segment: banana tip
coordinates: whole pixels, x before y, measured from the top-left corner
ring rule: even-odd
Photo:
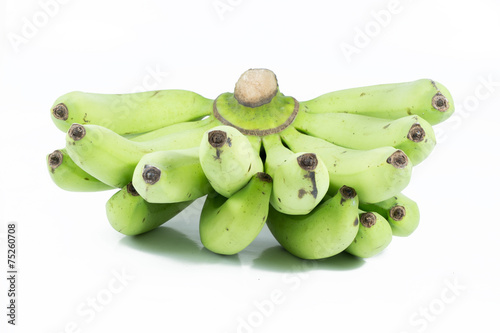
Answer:
[[[375,215],[371,212],[367,212],[362,214],[361,213],[360,220],[361,223],[364,227],[369,228],[370,228],[376,224],[377,219]]]
[[[213,130],[208,133],[208,141],[211,146],[215,148],[219,148],[223,146],[226,143],[227,139],[227,133],[223,131],[219,130]]]
[[[256,175],[256,177],[262,181],[270,183],[272,183],[273,180],[271,176],[268,174],[264,172],[258,172]]]
[[[307,154],[303,154],[298,157],[297,156],[297,161],[300,167],[305,170],[307,171],[311,171],[315,170],[318,164],[318,160],[316,155],[312,153],[305,153]]]
[[[393,207],[392,207],[389,214],[391,218],[395,221],[399,221],[403,219],[404,218],[406,214],[406,210],[405,207],[397,205]]]
[[[129,184],[127,184],[126,190],[127,188],[127,193],[128,193],[133,196],[139,196],[139,194],[136,190],[131,181]]]
[[[52,170],[54,170],[62,164],[63,160],[63,155],[61,151],[57,150],[55,150],[55,151],[48,155],[48,163]]]
[[[68,119],[68,110],[67,106],[63,103],[59,103],[52,109],[52,113],[54,117],[54,118],[65,121],[66,120]]]
[[[417,123],[416,123],[414,124],[413,124],[408,133],[407,137],[412,141],[417,143],[423,141],[425,137],[425,132],[421,125]]]
[[[355,198],[357,195],[357,193],[355,189],[344,185],[339,190],[339,191],[341,194],[343,199],[346,200]]]
[[[435,94],[432,99],[432,106],[437,110],[441,112],[444,112],[448,110],[450,106],[450,104],[448,100],[442,93],[439,92]]]
[[[161,176],[161,170],[154,166],[149,165],[145,165],[143,170],[142,177],[144,181],[148,184],[153,185],[159,181]]]
[[[406,154],[402,151],[400,150],[396,150],[387,160],[387,162],[396,168],[401,169],[405,168],[408,164],[409,163],[409,159]]]
[[[76,141],[83,139],[85,137],[86,133],[85,127],[83,125],[74,123],[76,124],[72,124],[68,131],[68,133],[69,137]]]

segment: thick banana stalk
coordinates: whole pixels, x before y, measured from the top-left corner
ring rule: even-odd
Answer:
[[[263,145],[266,153],[265,168],[266,172],[273,178],[273,189],[270,201],[271,205],[278,211],[286,214],[299,215],[308,213],[318,205],[328,191],[329,183],[329,178],[328,171],[324,163],[316,154],[310,153],[294,153],[283,145],[278,134],[274,134],[263,137]]]
[[[132,182],[137,192],[147,201],[151,203],[170,203],[187,201],[196,199],[209,193],[211,187],[202,170],[199,159],[199,147],[189,148],[190,149],[162,151],[155,152],[144,155],[138,163],[134,172]]]
[[[376,212],[383,216],[389,223],[392,229],[393,236],[406,237],[413,233],[419,225],[420,215],[419,209],[416,202],[401,193],[399,193],[381,202],[371,204],[363,202],[360,202],[360,207],[362,210]]]
[[[106,203],[106,212],[108,220],[112,227],[119,232],[126,235],[136,235],[144,233],[154,229],[158,227],[171,219],[191,204],[193,201],[188,201],[179,203],[157,204],[146,202],[135,190],[132,184],[130,183],[112,196]]]
[[[375,212],[360,212],[359,216],[360,224],[358,232],[354,240],[345,251],[358,257],[365,258],[372,257],[383,251],[392,241],[392,230],[387,220],[379,214]]]
[[[313,136],[321,138],[342,147],[363,150],[389,146],[402,150],[410,159],[414,166],[423,161],[431,152],[436,144],[436,140],[432,126],[420,116],[408,116],[394,120],[389,120],[362,115],[343,113],[334,113],[316,114],[308,112],[301,112],[297,116],[293,124],[296,129]]]
[[[120,188],[128,184],[132,179],[133,173],[137,164],[144,155],[156,151],[185,149],[198,146],[201,139],[206,129],[202,127],[175,133],[159,137],[153,140],[141,142],[137,142],[129,140],[107,128],[96,125],[87,125],[73,124],[66,137],[66,148],[68,153],[75,163],[87,172],[104,183],[114,187]]]
[[[292,215],[282,214],[270,207],[267,224],[271,232],[278,242],[288,251],[299,258],[308,259],[320,259],[333,256],[345,250],[353,241],[359,229],[358,206],[358,198],[354,189],[343,185],[335,195],[322,203],[307,215]]]
[[[74,162],[68,154],[67,155],[66,149],[59,149],[47,155],[47,166],[51,177],[55,184],[61,188],[68,191],[87,192],[91,192],[109,190],[115,188],[102,182],[86,172],[77,165]]]
[[[454,104],[450,93],[443,85],[428,79],[422,79],[416,81],[401,83],[385,84],[370,86],[347,89],[328,93],[308,101],[300,102],[301,110],[313,113],[353,113],[388,119],[396,119],[411,115],[418,115],[433,125],[440,123],[450,117],[454,111]]]
[[[329,178],[330,182],[329,193],[333,194],[344,185],[355,188],[361,201],[369,202],[379,202],[387,199],[395,194],[400,192],[409,184],[412,168],[412,164],[403,151],[390,147],[383,147],[370,150],[356,150],[340,147],[324,140],[303,134],[291,127],[280,133],[282,138],[289,148],[294,152],[309,151],[318,155],[324,162],[329,172]]]
[[[269,205],[269,200],[272,189],[272,180],[270,176],[261,172],[257,172],[243,188],[228,198],[214,192],[208,195],[201,212],[199,229],[202,244],[209,250],[215,253],[229,255],[236,254],[248,246],[257,236],[265,224],[268,215]]]
[[[205,132],[201,141],[199,153],[201,166],[206,176],[214,190],[225,197],[229,197],[246,185],[255,173],[263,171],[263,164],[259,156],[260,146],[260,138],[256,137],[248,137],[244,135],[235,128],[230,126],[222,125],[213,128]],[[257,142],[253,144],[250,140]]]
[[[146,132],[177,123],[196,119],[211,114],[213,101],[193,92],[182,90],[161,90],[126,94],[106,94],[86,93],[77,91],[68,93],[58,98],[54,103],[51,109],[51,117],[56,126],[63,131],[67,131],[73,123],[98,125],[108,128],[120,135]]]

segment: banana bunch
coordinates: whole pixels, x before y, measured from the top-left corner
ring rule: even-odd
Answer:
[[[234,255],[250,245],[266,224],[274,237],[291,254],[304,259],[323,259],[344,252],[363,258],[372,257],[386,248],[394,236],[405,237],[413,233],[419,224],[419,209],[417,203],[402,193],[410,181],[412,169],[430,155],[436,143],[432,126],[446,120],[455,110],[448,89],[435,81],[424,79],[411,82],[379,85],[335,91],[301,102],[280,92],[275,74],[268,69],[250,69],[241,75],[232,93],[223,93],[213,100],[185,90],[167,90],[117,95],[71,92],[57,99],[51,109],[51,118],[57,127],[66,133],[65,146],[47,155],[47,168],[54,183],[66,191],[115,191],[106,204],[107,219],[114,229],[125,235],[138,235],[159,227],[187,208],[197,198],[205,198],[199,221],[200,240],[205,247],[216,254]]]

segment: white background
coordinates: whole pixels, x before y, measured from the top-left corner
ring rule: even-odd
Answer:
[[[498,219],[500,94],[500,2],[492,0],[461,1],[443,0],[389,0],[341,2],[325,1],[204,0],[188,1],[5,0],[1,2],[0,122],[1,164],[0,249],[0,327],[5,332],[7,295],[5,234],[8,221],[18,222],[19,235],[18,325],[11,332],[313,332],[444,332],[499,331],[500,290],[499,277],[500,224]],[[56,97],[74,90],[104,93],[119,93],[170,88],[191,90],[211,98],[232,89],[241,72],[252,67],[270,68],[277,74],[281,91],[302,101],[330,91],[360,86],[431,78],[444,84],[452,93],[457,110],[452,118],[434,128],[440,141],[429,158],[414,169],[411,185],[403,192],[420,203],[421,221],[418,230],[408,238],[396,238],[382,254],[364,261],[343,255],[314,263],[299,260],[282,251],[266,227],[252,245],[235,257],[217,256],[202,248],[198,235],[199,203],[156,231],[137,238],[126,238],[108,226],[104,206],[111,193],[68,193],[54,186],[46,170],[45,155],[64,146],[64,135],[50,122],[49,109]],[[356,53],[343,53],[348,44]]]

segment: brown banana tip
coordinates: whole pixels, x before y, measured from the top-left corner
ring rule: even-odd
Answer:
[[[362,225],[367,228],[370,228],[375,225],[377,220],[376,215],[371,212],[368,212],[361,214],[360,219]]]
[[[409,159],[406,154],[402,151],[401,150],[397,150],[387,159],[387,163],[391,164],[392,165],[396,168],[401,169],[405,168],[408,164],[409,163]]]
[[[226,143],[227,139],[227,133],[223,131],[219,130],[213,130],[208,133],[208,141],[211,146],[215,148],[219,148],[223,146]]]
[[[397,205],[393,207],[392,207],[389,213],[390,218],[394,220],[395,221],[400,221],[404,218],[406,214],[406,210],[405,207]]]
[[[256,176],[256,177],[262,181],[272,183],[273,180],[271,176],[268,174],[264,172],[258,172]]]
[[[139,196],[139,194],[136,190],[131,181],[130,183],[126,185],[128,186],[126,188],[128,193],[133,196]]]
[[[450,106],[449,103],[448,99],[442,94],[439,92],[435,94],[432,99],[432,107],[441,112],[444,112],[448,110]]]
[[[297,156],[297,161],[300,167],[305,170],[307,171],[311,171],[315,170],[318,164],[318,160],[316,155],[313,153],[305,153],[307,154],[303,154],[298,157]]]
[[[50,167],[54,170],[55,169],[61,165],[63,161],[63,155],[61,151],[57,150],[55,150],[55,151],[49,154],[48,157],[48,163]]]
[[[343,185],[339,190],[343,198],[344,199],[346,200],[355,198],[357,195],[357,193],[354,188]]]
[[[67,106],[63,103],[59,103],[52,109],[52,113],[55,118],[64,121],[68,119],[68,110]]]
[[[143,170],[142,177],[144,181],[148,184],[152,185],[159,181],[161,176],[161,170],[154,166],[149,165],[145,165]]]
[[[258,107],[268,103],[275,97],[278,91],[278,85],[276,75],[271,71],[267,69],[250,69],[242,74],[235,85],[234,96],[238,103],[247,107]]]
[[[420,142],[424,140],[426,134],[424,130],[421,126],[420,124],[416,123],[414,124],[413,124],[408,133],[407,138],[416,143]]]
[[[72,124],[68,131],[68,135],[75,141],[81,140],[81,139],[85,137],[86,133],[85,127],[80,124],[78,124],[74,123],[76,124]]]

